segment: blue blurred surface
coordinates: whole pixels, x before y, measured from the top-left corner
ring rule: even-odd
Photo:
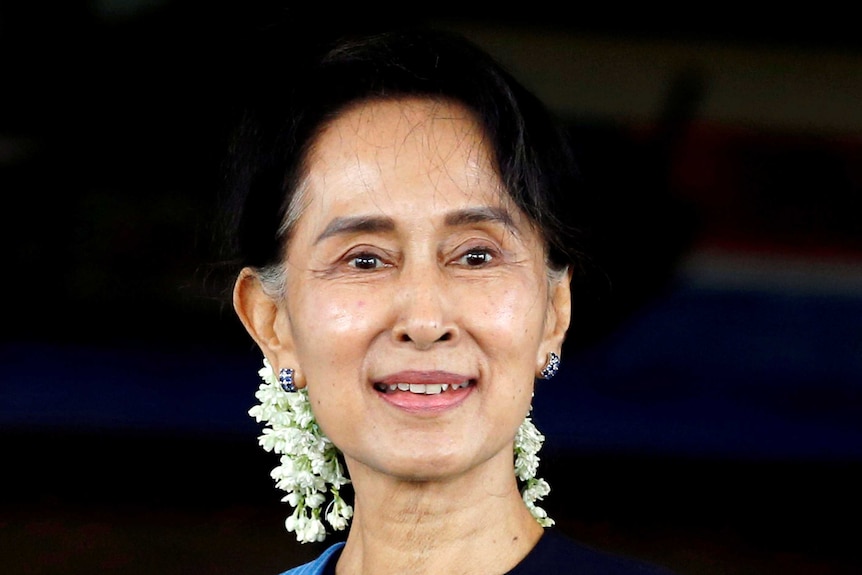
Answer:
[[[569,450],[658,453],[676,455],[819,460],[859,459],[862,454],[862,301],[858,298],[805,294],[677,288],[640,312],[607,342],[566,365],[563,382],[542,382],[535,403],[535,418],[550,440]]]

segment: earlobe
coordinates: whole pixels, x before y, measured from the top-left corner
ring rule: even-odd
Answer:
[[[265,292],[257,275],[250,268],[245,268],[240,273],[235,283],[233,293],[233,305],[236,313],[246,330],[273,366],[284,366],[290,362],[291,349],[288,326],[282,326],[284,313],[276,301]]]

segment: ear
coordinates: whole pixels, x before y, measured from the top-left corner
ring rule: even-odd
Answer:
[[[538,366],[537,373],[543,369],[547,361],[549,352],[555,352],[560,356],[563,342],[571,320],[571,284],[572,272],[570,268],[550,281],[546,318],[543,337],[538,350],[537,364]]]
[[[294,349],[288,317],[285,309],[274,299],[265,292],[258,276],[249,268],[244,268],[239,274],[234,286],[233,295],[233,303],[235,311],[244,327],[276,371],[282,367],[294,367]]]

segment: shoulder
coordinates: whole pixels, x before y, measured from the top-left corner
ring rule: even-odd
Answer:
[[[593,548],[578,542],[556,529],[548,528],[531,552],[512,570],[505,575],[529,575],[570,573],[580,575],[674,575],[671,571],[659,566],[634,558],[611,553]]]
[[[326,568],[329,562],[336,559],[344,545],[344,542],[339,542],[332,545],[325,550],[315,559],[309,562],[291,569],[280,574],[282,575],[321,575],[326,573]]]

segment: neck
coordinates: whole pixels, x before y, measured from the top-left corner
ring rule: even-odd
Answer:
[[[441,481],[401,480],[377,473],[354,463],[350,470],[356,493],[355,511],[347,543],[337,566],[338,575],[459,573],[464,575],[507,572],[529,552],[542,534],[542,529],[527,509],[518,490],[511,462],[490,463],[466,474]]]

